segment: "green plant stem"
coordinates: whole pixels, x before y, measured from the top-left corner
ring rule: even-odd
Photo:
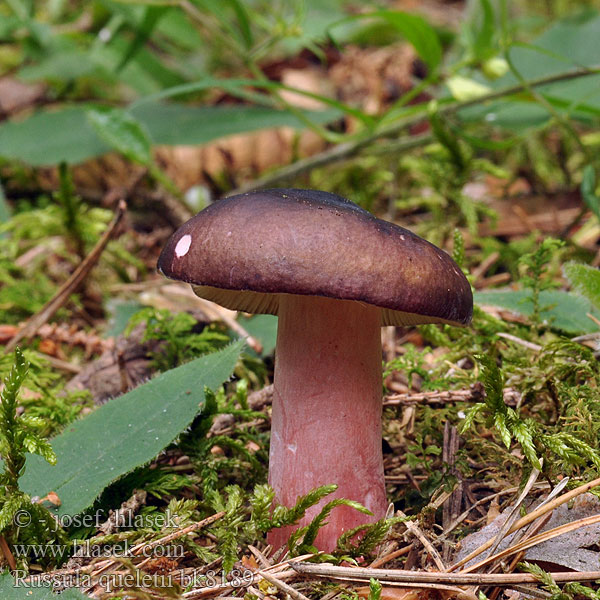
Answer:
[[[254,189],[270,186],[281,181],[295,177],[312,169],[350,158],[381,139],[398,135],[401,131],[418,124],[427,118],[427,109],[425,105],[422,111],[414,117],[381,128],[376,132],[361,136],[351,141],[341,143],[320,153],[293,163],[231,191],[229,195],[241,193]],[[592,75],[600,74],[600,67],[594,67],[565,72],[508,87],[470,100],[443,105],[438,110],[439,116],[448,116],[464,109],[554,83]],[[412,136],[395,140],[395,151],[402,151],[427,144],[432,140],[431,135],[427,134],[421,136]]]

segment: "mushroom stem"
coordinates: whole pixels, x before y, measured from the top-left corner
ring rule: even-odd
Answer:
[[[338,485],[336,492],[308,511],[300,526],[308,523],[332,497],[342,497],[360,502],[373,513],[372,517],[345,506],[335,507],[316,539],[316,546],[325,552],[335,548],[337,538],[346,530],[384,517],[387,506],[383,471],[381,426],[382,388],[381,318],[378,308],[358,302],[308,296],[282,295],[280,300],[274,383],[269,482],[275,491],[275,501],[286,506],[294,506],[298,497],[321,485],[334,483]],[[272,530],[267,540],[276,548],[284,545],[294,527]]]

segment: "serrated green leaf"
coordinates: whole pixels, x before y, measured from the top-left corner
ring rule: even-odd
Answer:
[[[16,574],[21,578],[21,582],[15,580],[11,574],[7,572],[0,575],[0,597],[4,600],[89,600],[89,597],[83,594],[78,590],[74,588],[66,589],[59,595],[54,594],[48,586],[36,586],[24,584],[22,581],[26,573],[22,571]]]
[[[57,456],[57,464],[54,468],[37,456],[29,456],[25,474],[21,480],[22,487],[27,493],[43,497],[50,491],[56,492],[62,502],[57,514],[75,515],[88,508],[105,488],[119,477],[148,462],[177,437],[201,410],[205,399],[204,388],[216,389],[230,376],[244,344],[240,340],[220,351],[204,356],[163,374],[100,407],[89,415],[75,422],[50,442]]]
[[[579,263],[569,262],[563,265],[563,272],[573,288],[588,299],[596,308],[600,309],[600,270],[591,266]]]
[[[241,317],[240,323],[249,334],[260,342],[262,346],[262,355],[267,356],[273,353],[276,343],[278,318],[274,315],[258,314],[248,318]]]
[[[115,108],[109,109],[103,108],[89,110],[87,114],[88,121],[99,137],[106,143],[132,161],[148,166],[152,163],[151,147],[152,143],[150,135],[144,125],[129,113],[121,109]]]

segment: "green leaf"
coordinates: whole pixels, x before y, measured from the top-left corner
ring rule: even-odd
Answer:
[[[588,265],[573,262],[569,262],[563,265],[563,272],[573,288],[588,299],[598,309],[600,309],[600,270]]]
[[[581,194],[584,201],[587,206],[600,221],[600,199],[596,194],[596,179],[594,167],[592,165],[588,165],[584,168],[581,186]]]
[[[115,337],[123,334],[127,327],[129,320],[145,306],[136,300],[126,300],[114,299],[106,301],[106,309],[108,316],[107,327],[103,334],[103,337]]]
[[[541,320],[550,322],[550,328],[562,331],[568,334],[576,335],[598,331],[598,326],[586,315],[589,313],[600,319],[600,311],[594,308],[589,300],[580,296],[560,290],[546,290],[540,292],[539,299],[541,307],[551,307],[540,311]],[[524,300],[531,297],[530,290],[497,289],[474,293],[474,300],[477,304],[494,306],[507,309],[518,314],[526,316],[532,316],[532,303]]]
[[[27,585],[22,580],[26,576],[24,571],[19,571],[15,574],[20,577],[21,581],[16,581],[10,573],[6,572],[0,575],[0,597],[4,600],[89,600],[89,597],[83,594],[77,589],[66,589],[59,595],[55,594],[47,587]]]
[[[492,43],[495,29],[494,24],[494,13],[490,0],[480,0],[483,18],[480,30],[478,31],[474,41],[473,48],[475,55],[475,57],[481,60],[487,58],[492,48]]]
[[[152,163],[151,147],[152,143],[150,135],[145,126],[129,113],[121,109],[115,108],[99,108],[88,111],[87,116],[90,123],[100,138],[110,146],[132,161],[148,166]]]
[[[22,121],[0,123],[0,156],[7,159],[19,160],[34,166],[54,165],[62,161],[73,164],[110,152],[112,146],[99,138],[86,116],[89,109],[97,108],[90,105],[80,105],[56,110],[43,110]],[[272,127],[290,126],[299,129],[304,128],[304,124],[288,112],[266,107],[246,106],[232,106],[200,107],[171,104],[147,103],[131,109],[130,114],[142,124],[149,133],[154,144],[173,145],[200,145],[225,136]],[[320,123],[332,122],[342,114],[337,110],[303,111],[312,121]]]
[[[238,0],[227,0],[232,7],[236,15],[243,41],[247,49],[250,49],[254,43],[254,41],[250,25],[250,20],[247,12],[242,2]]]
[[[27,469],[21,480],[22,488],[32,495],[44,496],[51,491],[57,492],[62,503],[57,514],[75,515],[88,508],[107,486],[121,476],[152,459],[184,430],[204,405],[204,388],[216,389],[230,376],[244,343],[237,342],[220,351],[200,358],[157,376],[147,383],[105,404],[84,418],[74,423],[51,441],[58,460],[56,467],[51,467],[42,459],[36,456],[28,457]]]
[[[141,23],[137,29],[135,37],[131,42],[115,71],[120,71],[146,43],[150,37],[154,29],[167,10],[169,10],[169,6],[148,6],[144,12],[144,16]]]
[[[273,353],[276,344],[278,319],[275,315],[266,315],[258,314],[248,318],[240,317],[240,323],[249,334],[260,342],[263,348],[262,355],[267,356]]]

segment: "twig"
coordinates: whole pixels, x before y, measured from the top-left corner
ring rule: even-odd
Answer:
[[[422,543],[426,550],[430,554],[439,570],[442,571],[446,570],[443,560],[438,552],[429,541],[421,529],[412,521],[407,520],[404,524],[409,531],[416,536],[418,540]],[[397,510],[397,514],[402,517],[407,517],[401,510]]]
[[[383,556],[375,560],[370,566],[372,568],[378,568],[391,561],[410,552],[414,546],[414,542],[411,542],[410,544]]]
[[[353,141],[342,143],[320,153],[294,163],[230,191],[228,195],[243,193],[255,189],[264,188],[299,175],[309,170],[349,158],[380,139],[388,137],[396,137],[400,131],[416,125],[427,118],[427,114],[421,114],[413,118],[400,121]],[[587,69],[579,69],[537,79],[524,84],[519,84],[490,93],[468,101],[454,103],[440,107],[438,111],[440,116],[446,116],[469,107],[523,92],[528,88],[535,88],[554,83],[596,74],[600,73],[600,68],[594,67]],[[419,145],[428,143],[431,139],[431,134],[421,135],[395,141],[396,150],[404,150]]]
[[[383,402],[384,406],[424,404],[444,404],[454,402],[478,402],[483,401],[485,395],[483,387],[480,383],[475,383],[467,389],[459,390],[445,390],[415,393],[408,392],[396,394],[392,394],[385,396]],[[520,393],[516,389],[509,387],[504,389],[504,399],[505,403],[511,405],[516,403],[520,397]]]
[[[473,283],[475,284],[500,257],[500,253],[498,251],[494,251],[483,260],[479,265],[479,266],[472,270],[471,274],[473,279]]]
[[[498,332],[497,336],[509,340],[531,350],[538,352],[542,349],[542,346],[522,339],[514,335],[502,332]]]
[[[98,261],[101,255],[121,221],[126,211],[126,203],[122,199],[118,205],[115,216],[93,249],[80,264],[69,278],[60,288],[55,295],[37,314],[33,315],[12,339],[6,345],[5,352],[11,352],[22,339],[28,339],[35,335],[38,329],[52,317],[67,301],[76,290]]]
[[[82,371],[82,366],[68,362],[46,354],[43,354],[43,359],[47,361],[53,368],[67,372],[77,374]]]
[[[261,577],[276,587],[281,591],[288,595],[294,600],[309,600],[306,596],[291,586],[282,581],[270,574],[265,571],[261,571]]]
[[[17,565],[13,554],[4,536],[0,535],[0,551],[2,555],[7,562],[11,570],[13,571],[17,569]]]
[[[257,577],[263,577],[267,570],[271,575],[275,573],[280,581],[285,578],[293,577],[297,575],[296,571],[290,569],[293,563],[303,561],[316,555],[313,554],[308,554],[296,557],[276,564],[259,571],[254,571],[254,583]],[[189,600],[193,600],[214,595],[225,592],[233,587],[233,583],[224,583],[217,586],[198,588],[184,593],[183,597]]]
[[[412,583],[434,583],[454,585],[505,585],[513,583],[538,583],[539,581],[534,575],[527,573],[518,574],[458,573],[426,572],[401,570],[335,566],[327,563],[315,564],[302,562],[302,563],[291,564],[291,568],[300,574],[339,579],[363,581],[369,581],[371,577],[383,582]],[[587,571],[585,572],[564,572],[550,573],[556,582],[593,581],[600,579],[600,571]]]
[[[254,546],[249,544],[248,548],[253,555],[258,559],[261,564],[262,568],[268,568],[272,566],[272,564],[266,557],[263,553]]]
[[[528,480],[514,505],[510,511],[504,524],[497,535],[494,539],[490,550],[490,554],[493,554],[507,534],[519,515],[520,508],[525,499],[534,485],[541,471],[535,468],[534,468],[529,476]]]
[[[139,554],[143,551],[156,546],[161,546],[186,535],[189,533],[194,532],[211,524],[222,518],[226,513],[222,511],[203,519],[203,520],[192,524],[182,529],[176,531],[162,538],[149,542],[145,542],[133,547],[131,551],[134,556]]]

